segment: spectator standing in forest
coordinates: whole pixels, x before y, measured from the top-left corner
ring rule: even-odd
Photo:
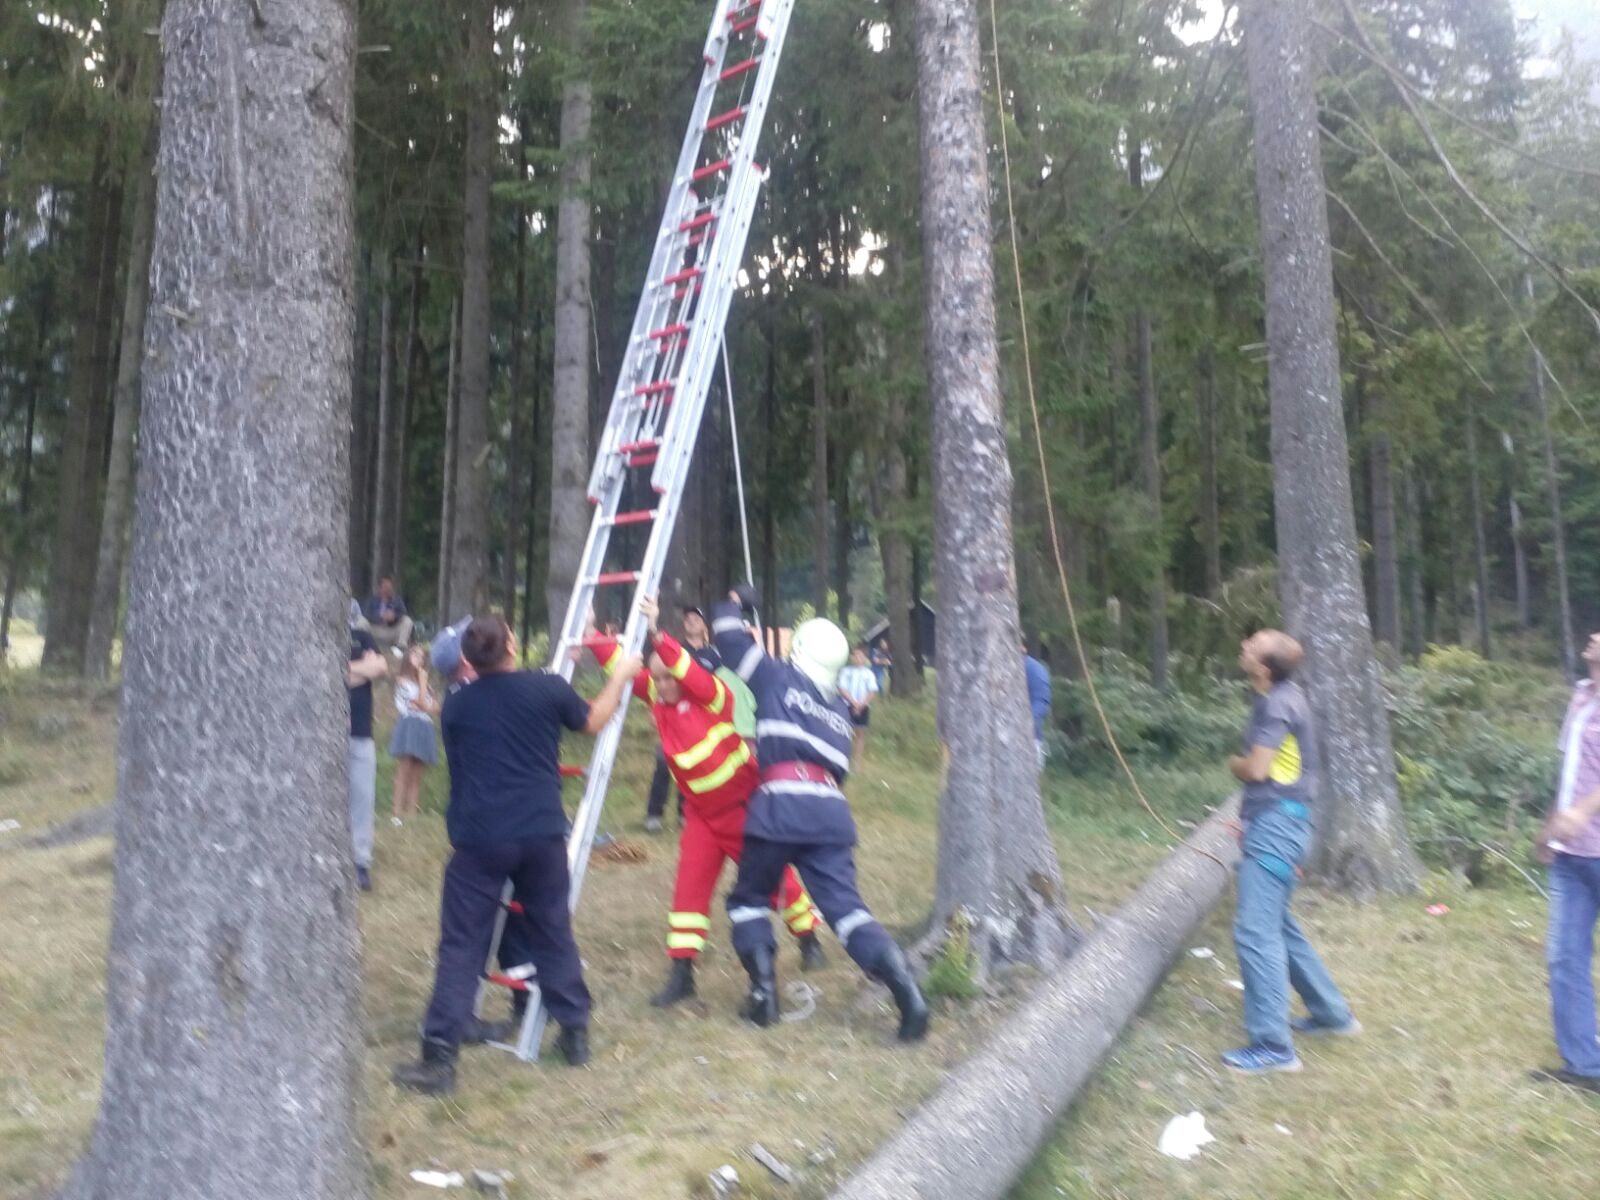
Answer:
[[[1052,706],[1052,682],[1048,667],[1038,659],[1032,656],[1024,643],[1022,647],[1030,709],[1032,717],[1037,756],[1041,769],[1047,756],[1047,749],[1044,732]]]
[[[1600,632],[1591,635],[1582,655],[1589,677],[1578,684],[1570,700],[1561,735],[1562,767],[1553,809],[1538,838],[1539,856],[1549,867],[1549,922],[1546,946],[1550,999],[1555,1037],[1562,1066],[1533,1072],[1536,1079],[1559,1082],[1600,1095],[1600,1054],[1593,973],[1593,937],[1600,910]]]
[[[880,636],[874,643],[871,653],[871,664],[879,693],[887,695],[890,683],[890,671],[893,665],[887,638]]]
[[[387,665],[377,648],[370,633],[360,627],[361,616],[358,605],[352,599],[349,620],[350,650],[345,679],[349,695],[348,804],[353,859],[359,888],[363,891],[371,891],[371,869],[373,852],[376,775],[376,756],[373,735],[373,706],[372,681],[387,675]]]
[[[413,628],[413,621],[402,598],[396,593],[393,578],[384,575],[379,581],[377,592],[369,598],[365,607],[365,614],[372,637],[383,648],[391,652],[397,652],[409,644]]]
[[[838,693],[846,702],[849,708],[853,730],[852,765],[858,765],[864,752],[870,720],[870,707],[881,689],[875,675],[869,666],[866,645],[860,644],[853,649],[850,665],[840,669],[837,686]]]
[[[437,762],[437,740],[433,720],[439,708],[431,693],[428,676],[426,648],[419,644],[407,647],[398,671],[394,691],[394,699],[398,715],[388,746],[389,753],[396,763],[392,797],[392,823],[399,827],[405,818],[418,812],[421,777],[424,771]]]
[[[1257,694],[1243,739],[1242,754],[1229,759],[1229,768],[1242,785],[1242,858],[1238,867],[1235,945],[1244,988],[1243,1003],[1248,1045],[1222,1054],[1224,1065],[1243,1074],[1301,1070],[1291,1034],[1352,1036],[1361,1029],[1336,985],[1289,911],[1298,868],[1313,836],[1312,808],[1320,759],[1306,695],[1292,677],[1305,655],[1299,642],[1281,631],[1263,629],[1241,643],[1240,666]],[[1290,1022],[1289,986],[1303,998],[1310,1016]]]

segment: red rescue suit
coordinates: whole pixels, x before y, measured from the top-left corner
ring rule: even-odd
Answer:
[[[732,724],[734,697],[725,684],[697,662],[672,636],[662,633],[656,636],[654,649],[683,692],[676,704],[662,703],[649,672],[641,672],[634,680],[634,694],[649,703],[671,774],[686,800],[667,944],[670,958],[695,958],[703,947],[710,929],[709,905],[725,860],[739,862],[747,804],[760,779],[753,748],[738,733]],[[797,938],[813,932],[819,916],[792,867],[787,867],[772,903]],[[589,644],[608,673],[621,653],[616,641],[596,639]]]

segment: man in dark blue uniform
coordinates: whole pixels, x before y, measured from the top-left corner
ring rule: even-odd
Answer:
[[[562,729],[596,735],[607,724],[643,662],[636,654],[619,663],[594,703],[585,702],[560,675],[518,670],[515,639],[501,617],[475,618],[461,636],[461,655],[476,672],[476,681],[448,693],[440,719],[450,770],[450,801],[446,816],[453,853],[445,871],[435,985],[422,1030],[421,1062],[400,1067],[392,1075],[398,1084],[431,1094],[453,1090],[457,1050],[471,1026],[474,1002],[506,881],[511,881],[526,918],[526,932],[545,1007],[561,1028],[556,1043],[571,1066],[587,1062],[590,1000],[571,927],[566,843],[567,819],[562,806],[558,751]]]
[[[910,1042],[925,1036],[930,1011],[903,952],[869,912],[857,889],[853,851],[858,833],[840,785],[850,767],[853,734],[847,707],[836,691],[838,672],[849,656],[848,641],[836,625],[822,618],[804,622],[794,633],[787,662],[768,658],[742,617],[742,609],[755,607],[754,589],[744,584],[713,610],[713,634],[722,657],[749,686],[755,700],[757,749],[762,781],[750,801],[737,880],[727,898],[735,946],[752,984],[743,1015],[759,1026],[772,1025],[779,1017],[770,899],[787,865],[791,862],[841,944],[869,977],[888,986],[900,1012],[899,1038]]]

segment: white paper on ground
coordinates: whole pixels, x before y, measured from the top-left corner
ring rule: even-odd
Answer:
[[[1172,1118],[1163,1131],[1158,1141],[1158,1151],[1164,1155],[1187,1161],[1197,1156],[1201,1147],[1216,1140],[1206,1129],[1204,1115],[1197,1111]]]
[[[1199,959],[1209,959],[1214,957],[1214,951],[1208,947],[1201,946],[1192,948],[1189,952],[1192,957]]]
[[[412,1170],[409,1177],[414,1181],[428,1186],[441,1189],[464,1187],[465,1179],[459,1172],[447,1172],[432,1170]]]

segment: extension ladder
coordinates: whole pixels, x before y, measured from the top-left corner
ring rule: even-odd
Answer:
[[[588,487],[595,511],[560,635],[551,649],[551,670],[571,680],[575,655],[593,640],[585,636],[587,618],[599,588],[630,588],[622,645],[627,654],[641,651],[646,627],[638,612],[638,599],[656,593],[667,555],[757,200],[764,173],[754,157],[795,0],[718,0],[703,50],[704,68]],[[585,778],[584,794],[568,839],[571,908],[577,906],[632,690],[628,690],[616,715],[596,739],[587,767],[563,767],[563,772]],[[499,972],[494,963],[505,921],[521,912],[507,890],[483,982],[529,993],[529,1003],[514,1044],[502,1046],[526,1061],[537,1057],[546,1019],[531,966]],[[649,533],[642,559],[636,566],[607,569],[613,529],[647,525]],[[624,512],[624,494],[647,467],[656,506]]]

